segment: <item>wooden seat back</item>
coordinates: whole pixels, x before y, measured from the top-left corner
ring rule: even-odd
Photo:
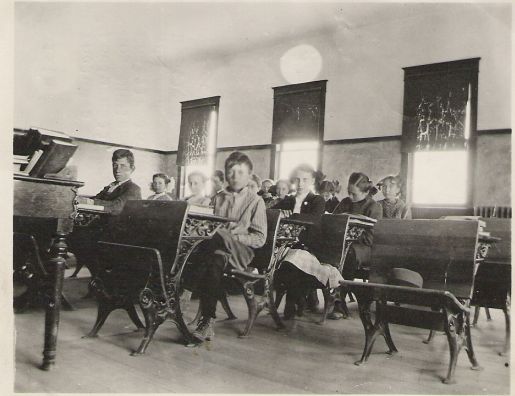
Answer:
[[[384,284],[388,283],[390,273],[393,268],[404,268],[417,272],[423,277],[423,289],[447,291],[459,298],[471,298],[474,280],[479,222],[474,220],[410,220],[384,219],[377,222],[375,229],[370,278],[370,282]]]
[[[343,266],[345,242],[350,215],[344,214],[335,215],[329,214],[323,214],[321,220],[321,239],[314,253],[316,255],[320,262],[332,265],[338,268]]]
[[[103,241],[155,249],[159,252],[163,262],[163,269],[167,274],[171,269],[176,256],[187,214],[187,203],[182,201],[159,201],[136,200],[128,201],[120,215],[113,217],[104,236]]]
[[[489,250],[486,260],[489,261],[503,262],[511,264],[511,219],[491,218],[484,218],[486,225],[484,230],[490,232],[491,236],[501,238],[501,240],[493,244]]]
[[[490,232],[491,236],[501,238],[501,240],[492,244],[484,261],[480,263],[475,278],[474,291],[471,304],[490,308],[505,309],[507,302],[507,297],[511,291],[511,219],[491,218],[484,218],[486,225],[484,230]]]

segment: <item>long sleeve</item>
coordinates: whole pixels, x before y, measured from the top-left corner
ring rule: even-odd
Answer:
[[[264,201],[260,198],[252,209],[250,223],[247,234],[239,234],[235,235],[235,239],[240,242],[250,247],[255,249],[261,247],[265,244],[266,240],[267,230],[267,224],[266,209]]]
[[[371,201],[367,208],[365,210],[363,214],[368,217],[378,220],[383,218],[383,210],[382,206],[378,203],[370,199]],[[369,229],[364,231],[360,239],[360,242],[367,246],[372,246],[373,242],[373,229]]]
[[[110,214],[117,215],[121,213],[125,204],[129,200],[141,200],[141,191],[140,187],[133,183],[123,187],[127,188],[117,197],[111,200],[109,200],[94,198],[94,204],[104,206],[105,211]]]

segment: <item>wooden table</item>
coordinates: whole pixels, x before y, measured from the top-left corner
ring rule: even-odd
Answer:
[[[48,275],[45,281],[46,286],[44,292],[46,297],[45,328],[43,359],[40,369],[49,370],[55,363],[63,281],[65,266],[65,259],[67,252],[66,235],[73,229],[74,202],[78,188],[84,186],[82,182],[68,180],[37,178],[20,175],[14,175],[14,189],[13,213],[15,220],[21,219],[27,224],[31,218],[44,219],[54,219],[58,221],[50,250],[49,259],[44,263]],[[18,231],[15,222],[14,231]]]

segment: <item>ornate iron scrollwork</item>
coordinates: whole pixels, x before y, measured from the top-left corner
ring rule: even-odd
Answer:
[[[492,243],[481,241],[478,242],[478,247],[476,255],[476,260],[483,260],[487,257],[490,246],[491,248],[491,244]]]

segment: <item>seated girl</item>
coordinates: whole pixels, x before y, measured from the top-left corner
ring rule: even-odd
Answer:
[[[348,185],[348,197],[343,199],[335,209],[332,214],[354,214],[361,215],[380,220],[383,216],[382,206],[371,197],[378,191],[365,173],[354,172],[349,178]],[[369,265],[371,257],[371,249],[373,241],[373,229],[367,229],[362,234],[359,240],[353,243],[347,254],[344,264],[342,275],[344,279],[349,280],[355,279],[360,270],[366,270]],[[339,312],[334,311],[327,317],[331,319],[339,319],[344,316]],[[346,293],[342,293],[344,299]]]
[[[286,197],[273,208],[281,209],[285,215],[312,221],[315,224],[299,235],[299,244],[290,250],[282,261],[276,274],[277,284],[283,285],[287,291],[284,315],[286,319],[291,319],[303,306],[314,279],[319,280],[324,284],[332,277],[339,281],[337,270],[330,266],[322,266],[315,257],[309,253],[319,240],[320,230],[319,226],[321,217],[325,210],[325,201],[321,196],[313,193],[317,173],[311,166],[303,164],[297,167],[292,174],[292,182],[296,188],[296,194]],[[308,304],[313,308],[316,303],[315,295],[309,294]]]
[[[174,199],[171,193],[167,192],[171,181],[173,180],[173,178],[169,178],[166,174],[162,173],[158,173],[153,175],[153,181],[151,184],[151,190],[154,191],[154,194],[148,197],[147,200],[165,200],[169,201]],[[174,184],[175,182],[171,183]]]
[[[325,201],[326,202],[325,207],[325,212],[332,213],[340,201],[338,199],[335,195],[335,187],[333,182],[326,180],[321,182],[319,190]]]
[[[314,240],[319,243],[311,242],[310,250],[312,254],[306,248],[301,251],[292,249],[293,254],[288,253],[279,269],[284,271],[283,266],[286,266],[287,274],[278,274],[279,280],[286,283],[288,294],[292,294],[285,308],[285,319],[292,318],[296,308],[291,306],[295,302],[291,299],[298,300],[313,287],[328,287],[333,288],[339,286],[339,282],[344,279],[354,279],[358,269],[362,268],[367,265],[370,257],[373,234],[369,229],[361,235],[360,240],[354,243],[347,255],[344,265],[343,274],[339,273],[337,269],[327,264],[321,264],[315,255],[324,251],[324,241],[319,238]],[[349,177],[348,190],[349,197],[343,199],[335,209],[334,214],[358,214],[378,219],[382,217],[382,210],[380,205],[370,197],[376,191],[372,183],[367,176],[362,173],[354,173]],[[329,317],[335,319],[343,316],[337,313],[332,313]]]
[[[240,152],[233,152],[225,162],[225,169],[228,187],[215,195],[214,200],[214,213],[220,216],[232,218],[236,220],[227,227],[219,230],[215,233],[214,237],[201,243],[190,259],[195,270],[195,277],[198,281],[201,312],[201,317],[193,336],[200,342],[214,338],[214,321],[217,302],[224,292],[221,284],[223,273],[232,269],[245,270],[254,258],[253,250],[264,245],[267,233],[267,222],[265,205],[261,197],[254,192],[248,187],[252,172],[253,166],[248,156]]]
[[[279,179],[275,185],[276,186],[272,186],[274,198],[267,206],[269,208],[275,209],[277,205],[280,205],[280,202],[286,198],[290,192],[290,183],[288,180],[284,179]]]
[[[203,206],[209,206],[211,199],[205,195],[205,185],[207,181],[207,177],[203,173],[195,171],[188,175],[188,181],[190,189],[192,194],[184,200],[191,204]]]
[[[399,176],[388,176],[379,182],[378,185],[384,197],[384,199],[377,202],[382,206],[383,212],[383,218],[411,219],[411,210],[404,201],[400,198],[401,192],[401,186],[402,184]]]

